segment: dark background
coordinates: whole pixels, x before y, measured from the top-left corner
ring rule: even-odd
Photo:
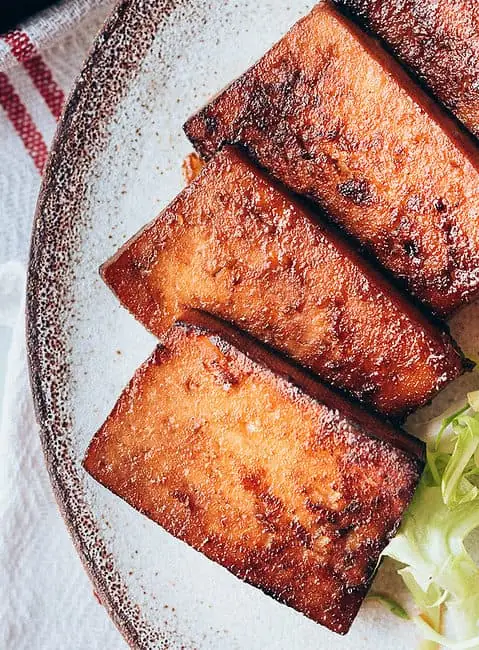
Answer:
[[[31,15],[55,3],[54,0],[0,0],[0,34],[14,27],[20,22]]]

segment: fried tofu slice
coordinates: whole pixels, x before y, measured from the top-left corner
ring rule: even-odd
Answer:
[[[273,182],[238,151],[227,148],[211,161],[196,180],[181,193],[154,221],[122,248],[116,256],[102,266],[102,276],[124,305],[153,333],[160,337],[187,308],[200,309],[233,323],[311,369],[324,380],[344,389],[377,411],[394,418],[399,418],[430,400],[439,390],[463,371],[464,361],[447,333],[434,325],[362,259],[343,239],[319,222],[306,207]]]
[[[479,15],[477,0],[408,0],[401,2],[394,0],[335,0],[336,4],[350,12],[352,16],[383,39],[395,55],[417,75],[440,101],[452,111],[475,136],[479,137]]]
[[[320,3],[253,67],[185,124],[186,134],[203,157],[210,158],[225,142],[242,144],[259,164],[296,192],[316,201],[336,223],[362,243],[404,286],[438,315],[445,316],[475,297],[479,289],[479,178],[477,149],[452,121],[410,78],[378,44],[328,3]]]
[[[422,443],[345,402],[343,398],[229,328],[201,317],[201,326],[180,324],[168,332],[151,358],[138,370],[87,451],[84,466],[95,479],[176,536],[239,577],[336,632],[346,634],[369,587],[381,551],[394,534],[415,490],[422,468]]]

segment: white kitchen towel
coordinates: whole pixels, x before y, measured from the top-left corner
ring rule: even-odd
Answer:
[[[98,16],[103,17],[111,2],[103,0],[64,0],[61,2],[57,2],[52,6],[38,13],[21,25],[19,31],[28,35],[30,41],[38,51],[45,51],[53,44],[61,39],[71,30],[77,31],[84,29],[83,20],[92,25],[93,13],[98,10]],[[10,67],[15,66],[17,59],[5,39],[0,45],[0,70],[7,71]]]
[[[6,36],[0,37],[0,340],[0,375],[3,367],[3,397],[0,393],[0,650],[113,650],[125,648],[125,643],[102,607],[97,601],[56,506],[45,467],[32,405],[25,353],[24,327],[25,273],[33,214],[46,154],[64,98],[70,89],[94,36],[112,5],[108,0],[67,0]]]

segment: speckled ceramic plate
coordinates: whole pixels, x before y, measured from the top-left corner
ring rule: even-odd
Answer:
[[[195,0],[126,0],[119,5],[98,38],[71,97],[58,132],[42,188],[34,229],[28,291],[28,333],[32,384],[47,462],[58,501],[78,550],[105,606],[131,645],[140,648],[184,648],[265,650],[324,649],[411,649],[416,638],[413,626],[398,620],[371,602],[365,603],[348,637],[339,637],[242,582],[168,534],[94,482],[82,469],[81,461],[91,437],[108,414],[125,383],[154,347],[155,341],[120,305],[98,277],[98,266],[147,221],[151,220],[182,187],[181,161],[191,148],[182,132],[182,123],[192,112],[254,61],[314,4],[305,0],[212,0],[206,3]],[[468,324],[479,321],[477,307],[471,307],[453,322],[453,331],[469,353],[477,357],[477,337]],[[433,406],[416,415],[410,426],[421,427],[421,423],[478,380],[471,374],[443,393]],[[375,588],[397,592],[401,587],[392,566],[386,563],[380,570]]]

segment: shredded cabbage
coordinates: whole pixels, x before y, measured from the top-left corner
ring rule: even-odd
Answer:
[[[396,616],[402,619],[408,620],[409,616],[405,609],[398,603],[390,597],[376,592],[370,592],[367,597],[368,600],[375,600],[379,602],[387,608],[392,613]]]
[[[420,483],[398,533],[383,553],[404,565],[399,571],[420,612],[419,616],[411,616],[421,630],[426,640],[421,648],[437,648],[438,644],[447,648],[479,650],[479,568],[465,548],[464,540],[479,524],[479,391],[468,394],[468,404],[443,421],[436,439],[427,445],[427,463]],[[454,629],[455,640],[445,637],[441,632],[441,615],[443,607]]]

